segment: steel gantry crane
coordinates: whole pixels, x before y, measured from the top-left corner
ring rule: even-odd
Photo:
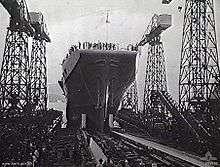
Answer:
[[[201,136],[206,140],[216,142],[219,140],[220,134],[220,127],[219,123],[220,119],[220,89],[219,91],[220,83],[220,72],[218,60],[217,44],[215,26],[214,9],[214,5],[213,0],[187,0],[185,4],[185,8],[182,43],[180,66],[179,83],[179,104],[182,111],[186,114],[190,115],[194,122],[196,122],[199,126],[196,127],[197,133]]]
[[[158,95],[158,92],[167,92],[167,85],[166,74],[165,61],[163,44],[161,40],[161,33],[166,30],[171,26],[171,15],[164,14],[162,15],[157,15],[155,14],[152,18],[150,23],[142,38],[142,40],[136,45],[140,46],[144,46],[147,43],[149,43],[147,58],[146,76],[145,80],[144,99],[144,105],[143,103],[144,110],[144,114],[149,123],[153,126],[158,123],[160,123],[164,121],[168,118],[168,112],[165,105],[164,104],[160,99]]]
[[[186,0],[185,5],[183,29],[181,56],[180,62],[179,85],[179,107],[180,111],[188,121],[199,139],[199,142],[205,143],[207,149],[210,145],[211,149],[218,150],[220,131],[220,93],[220,72],[217,45],[214,12],[214,0]],[[162,3],[167,4],[171,2],[170,0],[163,0]]]
[[[42,110],[46,110],[47,101],[46,76],[46,48],[45,43],[50,41],[45,22],[42,14],[34,12],[29,13],[25,0],[0,0],[0,2],[10,15],[10,24],[7,32],[5,44],[5,48],[3,58],[0,77],[0,110],[1,114],[5,117],[21,116],[28,115],[32,115],[38,111]],[[32,48],[31,57],[29,56],[29,52],[30,48],[28,42],[29,44],[29,37],[33,38],[32,43]]]
[[[6,37],[5,46],[2,65],[1,69],[0,80],[0,112],[5,116],[10,116],[25,114],[30,108],[30,91],[29,60],[29,55],[28,38],[34,35],[34,30],[30,23],[30,19],[28,9],[25,0],[0,0],[0,2],[10,15],[10,21]]]
[[[43,17],[42,13],[32,12],[30,12],[31,25],[35,28],[35,33],[33,37],[32,44],[32,48],[30,66],[31,89],[32,105],[32,110],[36,112],[36,114],[41,114],[42,111],[46,111],[47,105],[47,74],[46,69],[47,71],[46,62],[46,42],[50,42],[51,41],[47,29],[44,17]]]
[[[160,91],[167,91],[166,71],[165,68],[165,61],[163,45],[161,41],[161,33],[165,30],[171,26],[171,15],[157,15],[155,14],[152,19],[140,42],[133,47],[136,51],[139,46],[143,46],[148,43],[150,45],[148,49],[147,64],[145,84],[144,99],[144,114],[149,121],[156,120],[161,119],[163,114],[167,115],[166,107],[162,103],[158,101],[157,92]],[[136,106],[138,106],[137,100],[137,93],[136,82],[134,82],[125,94],[124,98],[122,102],[122,108],[130,108],[138,110]]]

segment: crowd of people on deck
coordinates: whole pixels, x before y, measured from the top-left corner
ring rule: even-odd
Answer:
[[[118,42],[117,44],[113,43],[101,42],[94,43],[90,42],[78,42],[78,44],[75,44],[70,47],[69,51],[66,55],[66,56],[63,60],[62,64],[63,64],[65,60],[69,57],[70,54],[71,56],[71,53],[76,51],[79,50],[104,50],[119,51],[121,48],[120,48]],[[138,51],[138,46],[136,45],[129,44],[126,48],[122,48],[123,49],[121,50],[134,51]]]
[[[119,44],[112,43],[102,42],[93,43],[91,42],[78,42],[78,44],[74,45],[73,44],[70,48],[70,51],[74,51],[73,52],[78,50],[85,49],[101,50],[119,50]]]
[[[120,47],[118,43],[111,43],[103,42],[97,41],[99,42],[93,42],[95,43],[89,42],[78,42],[78,44],[75,44],[70,47],[69,52],[66,57],[66,58],[72,53],[70,52],[74,52],[78,50],[109,50],[116,51],[120,50]],[[125,48],[123,49],[125,50],[132,51],[136,51],[138,50],[138,46],[130,44]]]

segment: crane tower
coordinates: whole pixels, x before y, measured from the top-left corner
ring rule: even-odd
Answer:
[[[147,43],[149,43],[147,58],[146,76],[145,80],[144,101],[144,113],[149,122],[155,123],[166,117],[168,117],[168,113],[166,108],[165,106],[158,96],[158,92],[167,92],[167,85],[165,65],[165,61],[163,44],[161,40],[161,33],[165,30],[171,26],[171,15],[164,14],[162,15],[157,15],[155,14],[152,18],[152,19],[142,39],[138,45],[138,46],[142,46],[146,44]]]
[[[183,113],[190,115],[194,120],[195,123],[199,125],[197,129],[198,134],[204,137],[209,138],[213,141],[219,137],[219,127],[218,123],[220,118],[219,106],[220,102],[220,95],[219,91],[220,79],[220,70],[219,68],[218,57],[216,35],[214,13],[214,7],[213,0],[186,0],[185,8],[182,43],[181,58],[180,63],[179,86],[179,104],[181,108]]]
[[[4,117],[8,117],[30,115],[36,115],[36,111],[46,110],[47,102],[47,97],[46,78],[47,80],[46,71],[46,42],[50,42],[49,34],[48,33],[43,15],[40,13],[33,12],[29,13],[25,0],[0,0],[0,2],[10,15],[10,25],[9,25],[6,37],[5,47],[2,64],[0,78],[0,110]],[[31,56],[29,56],[29,52],[30,48],[28,43],[31,36],[32,40],[32,47]]]
[[[1,69],[0,80],[0,111],[2,115],[6,116],[6,115],[10,117],[16,115],[21,115],[29,111],[30,107],[30,92],[29,61],[29,55],[28,38],[34,34],[34,30],[30,23],[30,19],[26,3],[24,0],[12,0],[14,1],[1,0],[0,2],[10,15],[10,24],[8,28],[5,42],[5,46],[2,65]]]
[[[47,107],[47,86],[46,57],[46,42],[50,42],[49,34],[47,30],[44,17],[43,17],[42,13],[32,12],[30,12],[30,17],[32,26],[34,27],[36,31],[32,41],[32,48],[30,66],[31,89],[32,105],[33,111],[37,112],[37,114],[41,114],[38,112],[42,111],[45,111]]]

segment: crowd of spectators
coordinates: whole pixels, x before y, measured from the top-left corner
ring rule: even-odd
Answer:
[[[91,167],[95,166],[95,162],[91,153],[90,153],[87,141],[82,131],[78,129],[60,129],[56,135],[52,143],[52,149],[51,156],[52,162],[54,166],[62,166],[65,164],[73,165],[83,167]]]
[[[120,141],[116,141],[112,138],[105,136],[99,135],[95,135],[94,134],[93,139],[99,146],[102,150],[105,155],[107,156],[107,160],[103,161],[105,160],[100,159],[98,165],[96,166],[101,167],[129,167],[128,160],[127,162],[126,155],[126,151],[130,150],[128,149],[130,148],[126,146]]]
[[[104,162],[101,158],[99,161],[99,165],[98,163],[97,167],[130,167],[130,165],[129,165],[127,160],[122,160],[118,162],[115,162],[113,163],[110,158],[107,158],[106,162],[105,160]]]
[[[51,130],[51,126],[44,122],[45,118],[39,119],[38,117],[38,121],[31,121],[31,119],[28,123],[26,117],[25,119],[21,117],[16,121],[10,121],[10,119],[6,122],[0,124],[0,165],[8,164],[10,166],[11,163],[18,164],[27,164],[31,165],[35,164],[35,166],[47,166],[48,159],[47,159],[50,149],[50,143],[52,140],[54,132]]]

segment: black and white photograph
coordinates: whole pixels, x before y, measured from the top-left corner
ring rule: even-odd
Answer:
[[[220,0],[0,0],[0,167],[155,167],[220,167],[220,57]]]

